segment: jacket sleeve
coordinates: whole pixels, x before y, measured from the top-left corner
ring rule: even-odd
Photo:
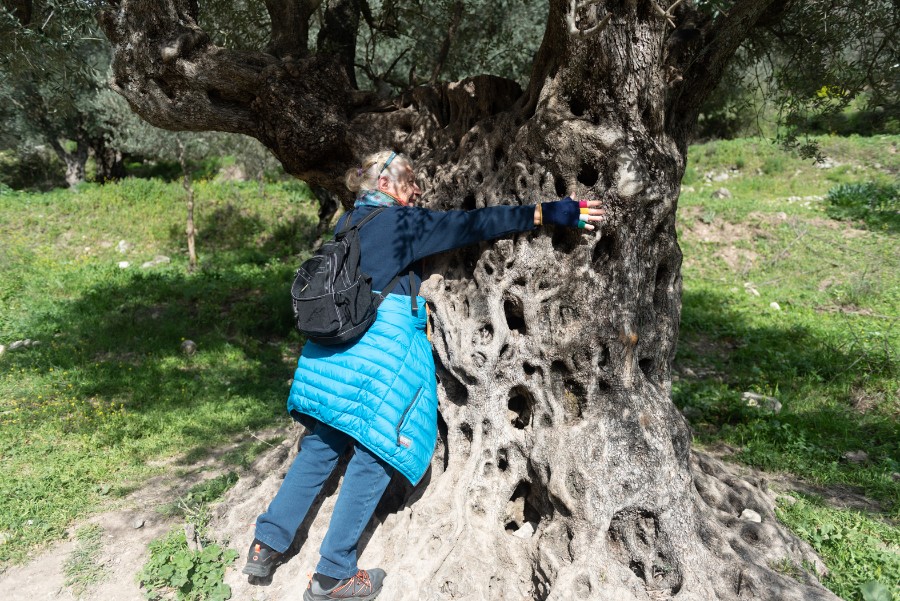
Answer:
[[[500,205],[468,211],[457,210],[449,211],[433,211],[421,208],[409,208],[398,215],[396,235],[407,243],[412,252],[412,260],[416,260],[435,254],[472,244],[534,229],[534,205],[518,206]]]

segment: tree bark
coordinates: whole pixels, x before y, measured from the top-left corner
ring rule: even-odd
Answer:
[[[74,151],[70,152],[65,149],[60,141],[56,139],[50,139],[50,145],[60,160],[64,163],[66,168],[65,175],[66,182],[69,187],[73,187],[85,181],[86,173],[85,169],[88,156],[88,145],[81,141],[76,142],[76,147]]]
[[[203,41],[167,63],[153,55],[163,42],[141,39],[128,23],[162,20],[163,8],[139,19],[145,7],[125,0],[102,20],[117,48],[114,64],[116,87],[142,116],[165,127],[240,130],[262,140],[292,173],[347,199],[339,179],[348,164],[383,146],[405,153],[415,161],[426,204],[432,209],[475,208],[500,204],[531,204],[568,195],[605,200],[609,218],[597,234],[550,228],[436,258],[422,292],[430,300],[439,386],[438,447],[425,481],[413,490],[398,481],[379,506],[376,521],[362,541],[363,561],[378,559],[391,575],[383,595],[392,599],[738,599],[836,600],[817,580],[824,570],[811,549],[776,522],[770,497],[716,460],[691,451],[690,427],[671,402],[671,372],[681,308],[681,253],[675,235],[675,212],[695,108],[738,45],[720,36],[744,37],[773,0],[742,0],[716,20],[700,21],[690,44],[672,52],[670,21],[685,28],[691,12],[671,14],[651,0],[551,1],[545,36],[526,92],[501,77],[481,76],[454,83],[419,87],[388,104],[353,89],[340,53],[289,61],[231,55]],[[243,480],[231,493],[217,528],[241,546],[253,537],[246,526],[263,510],[278,484],[278,475]],[[333,502],[334,485],[328,485],[322,511],[312,513],[298,535],[299,557],[279,570],[275,579],[303,587]],[[232,81],[232,108],[210,104],[192,116],[179,110],[182,97],[208,98],[211,90],[225,90],[226,62],[257,69]],[[167,4],[180,21],[156,28],[170,33],[195,26],[189,11],[173,0]],[[261,461],[266,470],[291,458],[282,447]],[[804,575],[797,581],[771,567],[786,562]],[[232,575],[236,596],[250,598],[249,584]],[[761,524],[741,519],[744,508],[761,514]],[[202,67],[218,76],[190,76]],[[163,99],[152,92],[169,88]]]

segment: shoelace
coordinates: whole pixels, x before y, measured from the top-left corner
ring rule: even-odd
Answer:
[[[359,570],[355,575],[348,580],[345,584],[338,587],[332,591],[332,594],[342,594],[349,590],[352,596],[356,596],[360,594],[370,594],[372,589],[370,577],[367,571],[363,570]]]

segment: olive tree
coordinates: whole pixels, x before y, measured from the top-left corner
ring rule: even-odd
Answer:
[[[385,595],[397,599],[836,599],[817,582],[824,569],[809,547],[777,522],[767,494],[714,459],[692,451],[690,427],[670,401],[671,371],[681,309],[681,254],[675,232],[675,217],[690,137],[700,110],[744,40],[783,18],[792,3],[769,0],[549,0],[525,84],[492,73],[442,83],[456,36],[463,30],[450,1],[446,28],[434,30],[435,57],[430,66],[407,76],[408,88],[390,95],[403,82],[386,61],[371,71],[387,85],[361,89],[357,82],[368,77],[361,28],[388,34],[400,30],[407,12],[425,3],[351,0],[266,0],[266,14],[247,8],[269,31],[259,45],[217,42],[206,29],[197,3],[190,0],[116,0],[108,4],[98,18],[114,49],[112,86],[144,120],[167,130],[236,132],[257,138],[278,157],[288,172],[347,201],[340,176],[365,153],[386,147],[408,154],[416,164],[425,204],[432,209],[469,209],[500,204],[527,204],[567,195],[604,200],[608,218],[597,234],[549,228],[441,257],[422,290],[432,303],[433,340],[439,375],[439,442],[426,481],[414,489],[398,487],[387,498],[366,547],[377,550],[390,574]],[[226,524],[247,524],[264,506],[278,481],[274,474],[257,486],[238,487]],[[302,588],[304,566],[275,575]],[[234,525],[228,534],[249,543],[247,528]]]

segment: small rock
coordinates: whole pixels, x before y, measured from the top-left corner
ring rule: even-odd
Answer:
[[[770,308],[774,309],[772,310],[780,311],[781,309],[780,305],[776,302],[775,303],[774,301],[770,303]]]
[[[168,257],[163,255],[156,255],[153,260],[143,263],[141,267],[144,268],[149,268],[168,263],[172,260]]]
[[[25,341],[23,340],[17,340],[10,344],[8,348],[9,351],[13,351],[25,347]]]
[[[680,189],[682,193],[694,193],[696,189],[692,186],[684,186]]]
[[[783,220],[787,220],[788,217],[786,213],[784,212],[778,212],[777,215],[778,219]]]
[[[860,450],[856,451],[849,451],[843,454],[842,459],[851,463],[858,464],[862,464],[868,462],[869,458],[867,452]]]
[[[745,521],[752,522],[761,523],[762,519],[761,515],[757,512],[749,508],[745,508],[741,514],[740,519]]]
[[[732,193],[728,189],[724,188],[719,188],[712,193],[711,197],[718,199],[728,199],[732,198]]]
[[[25,339],[23,342],[23,346],[26,348],[31,347],[33,341],[30,339]]]
[[[32,348],[38,346],[42,343],[38,340],[32,340],[29,346],[30,347]]]
[[[1,344],[0,345],[0,355],[4,354],[4,353],[6,350],[6,346]]]
[[[696,372],[692,369],[688,367],[687,367],[683,369],[683,371],[684,375],[691,378],[696,378],[697,376]]]
[[[745,401],[746,406],[751,407],[757,407],[764,410],[770,411],[776,414],[781,413],[782,405],[776,398],[747,391],[743,393],[741,398]]]
[[[125,253],[132,248],[132,245],[127,242],[123,239],[124,240],[120,240],[117,246],[117,251],[124,254]]]
[[[34,524],[34,520],[32,519],[30,519],[26,521],[26,525],[30,525],[29,526]]]
[[[786,494],[778,495],[777,499],[783,502],[788,505],[793,505],[797,502],[796,498],[790,495]]]
[[[196,343],[191,340],[184,340],[181,344],[181,351],[186,355],[194,355],[197,351],[197,347]]]
[[[118,262],[118,267],[122,269],[128,268],[130,266],[130,262],[126,261],[122,261]]]
[[[900,472],[893,472],[891,475],[892,480],[895,482],[896,482],[900,481]]]
[[[532,537],[536,530],[536,524],[532,522],[525,522],[513,535],[519,538],[527,539]]]
[[[9,539],[9,534],[6,532],[0,532],[0,546],[1,546],[7,543]]]
[[[134,529],[139,529],[143,527],[146,521],[142,518],[140,517],[135,519],[132,523],[133,530]]]
[[[713,176],[712,180],[716,182],[720,182],[729,179],[729,175],[727,172],[723,172]]]
[[[824,157],[823,160],[815,162],[815,167],[819,169],[830,169],[835,167],[839,165],[835,160],[829,157]]]

